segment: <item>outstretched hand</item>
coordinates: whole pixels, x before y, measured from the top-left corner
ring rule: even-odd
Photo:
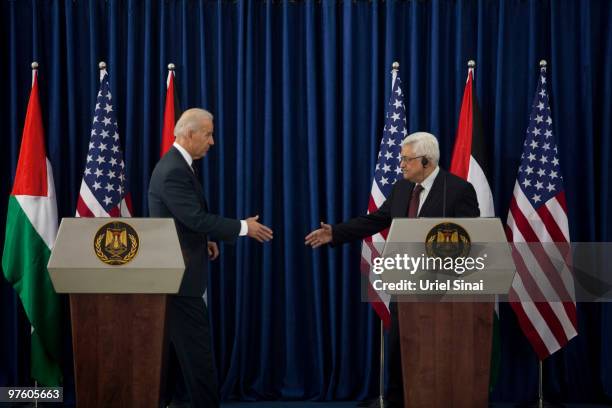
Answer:
[[[321,222],[321,228],[315,230],[308,234],[305,238],[305,245],[309,245],[314,248],[330,243],[332,240],[332,225]]]
[[[219,255],[219,250],[217,245],[215,242],[209,241],[207,245],[208,249],[208,253],[210,260],[216,260]]]
[[[269,241],[273,238],[273,231],[268,227],[258,222],[259,215],[248,218],[246,220],[248,227],[248,231],[246,235],[260,242],[264,242]]]

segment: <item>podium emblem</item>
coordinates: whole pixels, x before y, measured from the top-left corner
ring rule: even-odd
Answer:
[[[450,257],[452,258],[468,256],[471,248],[471,240],[469,235],[465,229],[456,223],[449,222],[446,222],[435,225],[428,233],[425,242],[427,255],[430,257],[438,257],[443,258]]]
[[[138,235],[133,227],[126,223],[118,221],[113,221],[102,226],[96,233],[94,239],[94,252],[99,259],[106,264],[111,265],[123,265],[128,263],[133,260],[137,253],[139,248],[139,239]]]

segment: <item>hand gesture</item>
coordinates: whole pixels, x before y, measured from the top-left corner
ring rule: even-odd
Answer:
[[[264,242],[269,241],[273,238],[273,231],[265,225],[261,224],[257,221],[259,219],[259,215],[248,218],[246,220],[248,227],[248,231],[246,235],[260,242]]]
[[[208,248],[208,253],[210,260],[216,260],[219,255],[219,250],[217,244],[214,242],[208,242],[207,246]]]
[[[315,230],[308,234],[305,238],[305,245],[309,245],[315,248],[330,243],[332,240],[332,225],[321,222],[321,228]]]

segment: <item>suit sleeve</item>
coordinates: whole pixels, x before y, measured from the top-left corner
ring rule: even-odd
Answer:
[[[369,214],[359,216],[342,223],[336,224],[332,226],[332,239],[331,246],[335,246],[370,236],[387,228],[391,225],[392,219],[390,211],[390,204],[393,198],[395,187],[388,198],[377,211]]]
[[[178,170],[174,170],[163,180],[163,187],[162,200],[175,218],[190,229],[196,232],[210,235],[219,240],[226,241],[233,241],[238,237],[240,230],[240,221],[235,219],[226,218],[215,214],[211,214],[206,211],[201,204],[201,199],[198,195],[189,181],[182,172]]]
[[[477,197],[474,187],[471,183],[466,183],[465,187],[458,197],[457,202],[455,208],[455,217],[480,217],[480,212]]]

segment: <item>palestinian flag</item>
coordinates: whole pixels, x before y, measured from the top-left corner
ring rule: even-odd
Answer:
[[[481,217],[494,217],[495,215],[492,193],[487,177],[489,170],[487,142],[484,137],[480,111],[473,85],[473,79],[474,67],[469,67],[459,118],[456,139],[451,162],[450,172],[470,182],[476,191]],[[493,324],[493,337],[490,377],[490,390],[494,387],[497,381],[501,354],[499,336],[499,313],[498,306],[496,303]]]
[[[36,69],[34,69],[32,87],[25,122],[19,157],[13,188],[9,200],[6,227],[5,243],[2,258],[2,267],[7,281],[11,283],[18,294],[31,325],[31,375],[41,386],[59,386],[62,375],[60,365],[60,301],[51,283],[47,269],[47,264],[56,237],[58,225],[56,199],[51,165],[46,155]]]
[[[450,168],[450,172],[470,182],[476,190],[481,217],[491,217],[495,216],[492,193],[487,177],[489,168],[488,163],[487,147],[483,132],[480,112],[477,101],[476,94],[473,89],[473,68],[469,68],[460,114],[455,144]]]
[[[174,64],[169,64],[168,67],[167,88],[164,113],[164,119],[163,123],[160,153],[161,158],[170,148],[174,142],[175,138],[174,133],[174,128],[177,120],[181,113],[178,97],[178,94],[175,89],[175,80]]]

